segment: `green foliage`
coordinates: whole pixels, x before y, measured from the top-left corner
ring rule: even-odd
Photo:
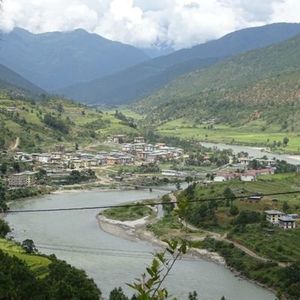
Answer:
[[[24,262],[15,257],[11,257],[4,253],[5,252],[0,251],[0,262],[1,260],[0,269],[0,299],[31,299],[35,300],[40,299],[48,295],[45,292],[46,289],[43,285],[41,281],[37,279]]]
[[[277,160],[276,163],[276,168],[275,173],[277,174],[288,173],[292,173],[297,171],[297,167],[288,163],[285,161],[281,161]]]
[[[44,117],[44,119],[43,120],[46,125],[58,131],[59,131],[64,134],[68,134],[69,133],[69,129],[65,122],[59,118],[53,116],[49,113],[47,113]]]
[[[80,171],[76,170],[72,170],[69,176],[67,177],[66,178],[65,184],[76,184],[94,179],[96,178],[95,173],[93,170],[89,169]]]
[[[142,274],[141,278],[136,280],[133,284],[127,284],[134,290],[136,294],[135,296],[137,300],[161,300],[168,299],[169,293],[167,289],[163,287],[164,282],[177,260],[184,254],[185,254],[188,248],[188,245],[186,241],[181,241],[180,245],[178,241],[165,241],[168,245],[165,252],[159,252],[155,254],[150,266],[146,268],[146,273]],[[166,255],[168,254],[170,258]]]
[[[242,275],[255,280],[261,283],[277,289],[278,293],[283,295],[288,299],[295,300],[299,299],[299,285],[300,281],[299,274],[300,267],[298,262],[286,268],[281,268],[275,263],[270,261],[268,262],[263,262],[249,256],[242,251],[238,249],[232,244],[221,241],[217,241],[210,238],[206,238],[203,243],[203,247],[212,251],[217,252],[224,257],[227,265],[238,271]]]
[[[4,220],[0,219],[0,238],[4,238],[11,230],[9,226]]]
[[[46,299],[83,299],[98,300],[101,295],[100,291],[92,280],[87,277],[86,273],[75,268],[62,261],[56,260],[55,257],[51,257],[51,261],[45,257],[29,254],[32,250],[24,252],[22,248],[11,242],[1,240],[0,261],[0,299],[31,299],[35,300]],[[34,245],[32,241],[27,240],[24,244],[28,245],[32,248]]]
[[[237,206],[231,205],[229,212],[231,216],[237,216],[239,214],[239,210]]]
[[[124,293],[121,287],[113,289],[110,293],[109,300],[129,300],[129,299]]]
[[[128,221],[135,220],[148,216],[150,216],[153,212],[151,208],[143,205],[143,204],[136,203],[136,206],[127,206],[115,208],[108,209],[103,211],[102,213],[105,217],[116,220],[124,221]]]
[[[35,246],[34,241],[30,239],[27,239],[23,241],[21,245],[22,247],[26,252],[26,253],[31,254],[32,254],[37,252],[37,250]]]
[[[239,225],[244,225],[248,224],[257,223],[261,221],[262,219],[262,215],[258,212],[254,211],[250,211],[245,210],[241,211],[239,215],[235,218],[234,223],[234,224]]]
[[[162,197],[162,201],[164,204],[162,206],[164,213],[165,216],[167,216],[171,214],[174,209],[175,205],[176,204],[170,203],[171,201],[171,199],[169,195],[165,195]]]
[[[49,272],[48,276],[44,279],[44,283],[45,283],[49,290],[49,294],[51,299],[62,299],[60,300],[69,299],[96,300],[98,300],[101,295],[100,291],[92,280],[87,278],[87,276],[85,272],[77,269],[62,261],[54,260],[49,266]]]

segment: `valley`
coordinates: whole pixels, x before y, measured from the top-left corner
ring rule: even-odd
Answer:
[[[237,30],[190,47],[177,49],[173,44],[151,45],[129,43],[113,41],[95,32],[79,28],[48,32],[18,28],[1,31],[0,48],[0,254],[1,258],[0,275],[5,277],[5,287],[0,289],[0,299],[48,299],[60,299],[159,300],[171,299],[169,295],[192,300],[205,299],[218,300],[263,299],[297,300],[300,296],[300,230],[300,23],[275,23]],[[128,286],[153,258],[142,279]]]

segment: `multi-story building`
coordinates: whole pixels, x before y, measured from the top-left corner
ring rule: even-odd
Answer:
[[[35,183],[36,176],[37,172],[33,172],[28,171],[24,172],[11,175],[8,180],[9,186],[12,187],[26,187],[33,186]]]

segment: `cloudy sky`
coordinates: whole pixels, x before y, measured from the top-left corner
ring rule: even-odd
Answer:
[[[0,20],[0,29],[10,31],[16,26],[25,28],[33,32],[60,31],[66,31],[78,28],[83,28],[91,32],[97,33],[107,38],[127,43],[141,47],[150,47],[154,45],[164,45],[171,46],[176,49],[187,47],[219,37],[229,32],[246,27],[262,25],[267,23],[282,22],[300,22],[300,0],[294,0],[3,0],[3,5]]]

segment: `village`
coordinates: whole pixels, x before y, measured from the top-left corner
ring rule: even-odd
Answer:
[[[1,175],[7,183],[8,188],[12,190],[34,187],[42,184],[56,186],[71,184],[79,184],[85,182],[99,182],[107,185],[115,183],[134,186],[143,185],[148,186],[170,182],[177,183],[178,189],[181,182],[199,182],[206,184],[223,183],[228,181],[255,182],[259,176],[274,174],[278,165],[275,159],[249,157],[247,153],[236,155],[228,154],[227,162],[217,167],[213,166],[205,170],[184,168],[188,163],[190,155],[181,148],[170,146],[165,143],[148,144],[144,137],[138,136],[131,139],[125,135],[118,134],[108,138],[106,142],[111,147],[112,151],[67,151],[61,147],[59,151],[44,153],[13,152],[13,161],[26,166],[25,170],[11,171]],[[296,214],[288,214],[275,210],[266,210],[265,213],[267,221],[284,229],[292,229],[296,227],[296,222],[300,216]],[[261,202],[263,197],[258,193],[249,196],[246,200],[251,203]],[[201,164],[206,167],[212,164],[212,160],[208,152],[202,158]],[[113,171],[113,174],[101,173],[103,171]],[[135,169],[144,171],[134,174]],[[165,168],[166,164],[175,168]],[[297,173],[299,168],[294,168]],[[147,178],[149,182],[145,183]]]

